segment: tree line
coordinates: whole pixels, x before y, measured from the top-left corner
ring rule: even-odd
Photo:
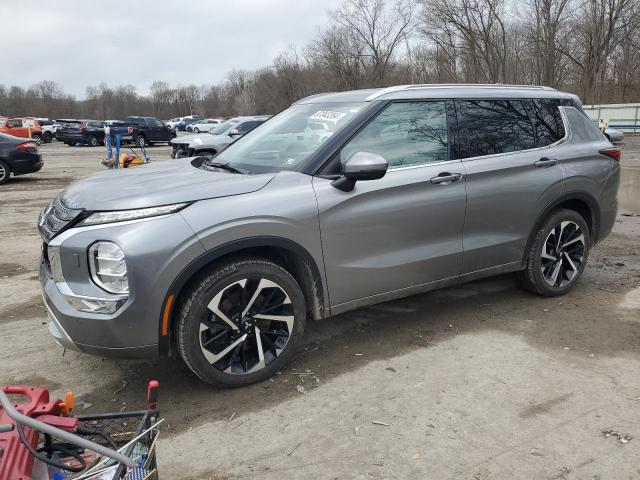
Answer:
[[[302,97],[323,92],[414,83],[497,83],[545,85],[578,94],[585,104],[640,102],[640,0],[344,0],[340,7],[329,11],[328,27],[319,29],[314,40],[306,46],[293,46],[273,59],[270,65],[254,70],[235,70],[228,73],[224,81],[209,85],[172,86],[162,81],[155,81],[144,96],[132,85],[110,86],[104,83],[88,87],[84,99],[78,99],[66,93],[55,81],[41,81],[28,88],[0,85],[0,114],[10,116],[28,115],[55,118],[85,118],[116,119],[131,115],[148,115],[165,119],[192,114],[227,117],[234,115],[276,113]]]

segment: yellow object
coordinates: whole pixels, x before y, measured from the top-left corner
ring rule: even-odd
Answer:
[[[65,400],[64,402],[60,401],[60,406],[62,411],[65,416],[69,416],[71,413],[75,405],[75,401],[73,392],[72,391],[68,391],[65,396]]]
[[[118,168],[125,168],[134,167],[146,163],[145,159],[138,156],[121,152],[119,157]],[[114,168],[114,159],[104,159],[101,163],[109,168]]]

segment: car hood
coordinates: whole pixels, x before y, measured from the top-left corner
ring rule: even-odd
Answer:
[[[205,146],[225,145],[230,143],[234,140],[226,135],[213,135],[206,133],[202,134],[179,136],[170,143],[175,144],[188,144],[190,148],[195,148],[199,149]]]
[[[260,190],[276,175],[274,173],[251,175],[207,171],[196,167],[192,163],[198,165],[198,161],[193,158],[162,161],[128,169],[114,170],[94,175],[73,184],[64,192],[65,203],[72,208],[83,208],[87,210],[116,210],[141,208],[244,194]]]

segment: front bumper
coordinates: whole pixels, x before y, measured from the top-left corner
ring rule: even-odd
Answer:
[[[87,227],[73,227],[55,235],[48,245],[56,250],[56,274],[52,273],[48,255],[43,255],[40,265],[39,278],[45,303],[49,313],[51,334],[64,347],[101,356],[125,358],[147,358],[159,356],[159,343],[166,345],[168,339],[161,336],[161,315],[166,295],[173,281],[188,264],[203,253],[202,246],[180,214],[172,214],[150,219]],[[97,241],[108,241],[118,244],[125,253],[129,280],[129,294],[125,296],[109,294],[92,281],[89,267],[88,248]],[[98,313],[79,309],[77,299],[119,300],[118,307],[113,313]]]
[[[74,350],[106,357],[125,358],[150,358],[158,356],[157,344],[134,346],[122,346],[130,342],[132,338],[123,338],[123,333],[128,337],[131,333],[130,323],[136,319],[129,319],[124,307],[113,315],[94,314],[76,311],[69,305],[58,287],[49,274],[44,258],[41,262],[39,276],[43,291],[43,296],[49,319],[48,330],[59,345],[66,349]]]

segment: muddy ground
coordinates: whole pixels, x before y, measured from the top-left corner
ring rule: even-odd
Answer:
[[[640,137],[626,139],[621,212],[612,235],[593,249],[586,273],[574,290],[563,298],[544,299],[520,290],[511,275],[490,279],[360,310],[308,326],[305,341],[291,365],[270,381],[237,390],[216,390],[200,382],[178,360],[114,361],[61,350],[48,334],[36,273],[41,240],[35,228],[38,211],[70,182],[103,169],[98,163],[105,150],[52,144],[41,147],[46,163],[42,173],[21,177],[0,189],[0,382],[45,386],[61,397],[68,388],[77,392],[80,413],[144,407],[146,381],[153,378],[161,381],[161,409],[165,419],[159,451],[162,478],[256,478],[267,479],[300,478],[621,479],[640,478]],[[148,149],[154,161],[168,160],[167,146]]]

